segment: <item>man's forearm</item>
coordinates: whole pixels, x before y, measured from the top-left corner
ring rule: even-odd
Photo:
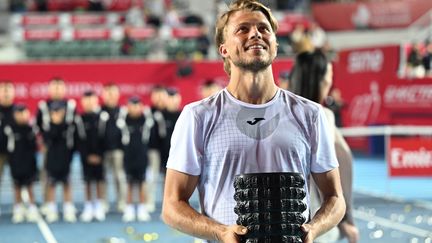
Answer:
[[[180,201],[173,203],[165,203],[163,211],[163,219],[165,223],[174,228],[180,231],[198,238],[210,240],[219,240],[220,233],[224,231],[226,226],[219,223],[199,213],[194,209],[186,202],[182,201]]]
[[[323,202],[321,207],[309,223],[313,227],[316,237],[326,232],[337,225],[341,220],[345,212],[345,204],[343,196],[339,195],[340,196],[332,196],[327,199]]]

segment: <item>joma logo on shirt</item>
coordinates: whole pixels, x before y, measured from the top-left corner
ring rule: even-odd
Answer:
[[[254,120],[252,121],[247,121],[248,124],[253,125],[254,125],[263,120],[265,120],[265,118],[254,118]]]

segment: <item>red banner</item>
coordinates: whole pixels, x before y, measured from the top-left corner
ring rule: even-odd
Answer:
[[[34,29],[32,30],[26,30],[24,33],[24,39],[27,40],[59,40],[61,36],[61,32],[57,29]]]
[[[338,62],[334,64],[334,87],[340,90],[344,101],[344,106],[342,110],[342,123],[346,126],[394,125],[428,125],[432,124],[432,79],[401,79],[397,76],[400,57],[400,46],[385,46],[378,47],[344,50],[340,52]],[[355,149],[366,150],[372,148],[368,145],[371,141],[364,137],[359,138],[349,138],[349,144]]]
[[[74,30],[74,34],[73,36],[75,40],[92,39],[92,40],[97,39],[109,39],[110,37],[110,30],[107,28],[101,28],[97,29],[93,28],[89,28],[85,29],[76,29]]]
[[[412,138],[404,138],[392,137],[389,142],[389,146],[387,154],[389,175],[392,176],[432,176],[432,138],[424,138],[420,137]]]
[[[137,27],[133,28],[125,29],[131,38],[136,39],[143,39],[152,38],[156,36],[156,32],[155,28],[151,27]]]
[[[334,86],[341,90],[345,103],[345,108],[343,112],[343,121],[345,126],[363,126],[381,124],[427,125],[432,123],[432,79],[401,79],[397,77],[400,50],[399,46],[387,46],[382,47],[355,49],[341,51],[339,57],[339,62],[334,65],[335,76],[334,77]]]
[[[0,64],[0,80],[10,80],[14,83],[16,90],[16,101],[28,104],[32,111],[35,109],[38,101],[47,97],[47,85],[49,80],[54,77],[61,77],[66,81],[67,87],[67,97],[76,99],[80,97],[84,91],[90,88],[94,89],[98,94],[101,91],[103,84],[109,82],[114,82],[118,84],[122,95],[121,102],[124,103],[126,99],[132,95],[138,95],[142,97],[145,103],[149,104],[149,95],[152,87],[157,84],[177,88],[182,96],[182,105],[195,101],[200,99],[200,86],[207,79],[215,79],[219,84],[226,85],[229,79],[223,70],[223,63],[220,61],[212,61],[196,63],[191,63],[192,73],[188,76],[184,77],[180,77],[178,73],[180,65],[174,62],[153,62],[137,61],[89,62],[45,62],[14,64]],[[273,64],[273,71],[276,78],[281,71],[290,69],[292,65],[292,60],[279,60]]]
[[[27,25],[57,25],[59,20],[59,16],[55,15],[32,15],[28,14],[30,15],[25,15],[19,19],[22,21],[18,21],[18,24]]]
[[[429,11],[432,7],[432,1],[428,0],[394,0],[392,1],[370,1],[361,3],[357,2],[343,3],[316,3],[312,4],[312,13],[314,18],[318,23],[322,27],[326,30],[344,30],[365,29],[369,28],[373,29],[380,28],[390,28],[399,27],[397,28],[407,27]]]
[[[173,28],[172,31],[171,35],[176,38],[195,38],[200,36],[201,34],[202,36],[202,30],[199,28],[201,27],[191,26],[186,26],[188,27],[183,27]]]
[[[107,22],[106,17],[105,15],[91,14],[77,14],[71,16],[71,23],[74,25],[95,25],[99,24],[99,25],[108,23]]]

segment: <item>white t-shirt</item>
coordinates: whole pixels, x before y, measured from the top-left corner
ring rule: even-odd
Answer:
[[[191,175],[200,176],[198,188],[202,213],[219,222],[228,225],[235,224],[237,216],[234,212],[235,204],[233,183],[235,175],[245,173],[270,172],[298,172],[303,174],[307,182],[305,202],[309,205],[309,178],[311,172],[320,173],[332,170],[338,166],[333,143],[322,107],[319,105],[285,90],[279,89],[272,100],[264,104],[254,105],[237,100],[224,88],[215,95],[200,101],[185,106],[177,122],[172,136],[171,145],[167,168],[179,171]],[[308,219],[309,215],[308,209],[304,216]]]

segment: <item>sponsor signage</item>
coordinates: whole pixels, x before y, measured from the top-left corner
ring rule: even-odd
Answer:
[[[389,139],[389,143],[387,153],[389,176],[428,176],[432,177],[432,138],[430,137],[391,137]]]
[[[399,28],[408,27],[429,11],[432,7],[432,1],[428,0],[394,0],[390,1],[376,1],[360,2],[338,3],[312,3],[312,14],[314,18],[323,29],[332,31],[339,30],[370,29],[389,28]],[[332,16],[328,16],[330,12]]]

